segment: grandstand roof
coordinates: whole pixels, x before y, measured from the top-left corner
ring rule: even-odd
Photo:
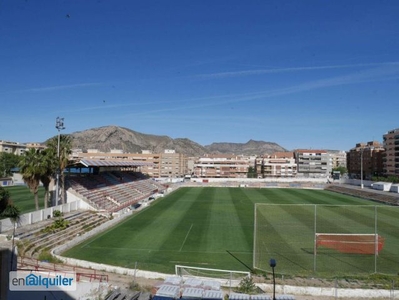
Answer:
[[[154,163],[146,162],[142,162],[123,160],[94,160],[84,159],[79,161],[79,164],[81,164],[86,167],[133,167],[148,166],[153,164]]]

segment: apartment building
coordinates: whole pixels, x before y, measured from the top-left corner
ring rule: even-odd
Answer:
[[[332,169],[332,159],[330,154],[325,150],[302,149],[294,150],[294,155],[297,166],[297,173],[298,177],[305,177],[314,178],[327,177],[331,175]]]
[[[343,167],[347,167],[347,155],[346,151],[334,150],[327,150],[327,154],[328,152],[331,156],[332,162],[332,168]]]
[[[197,159],[194,164],[194,176],[201,178],[246,178],[250,165],[252,168],[253,162],[251,165],[251,159],[248,157],[233,155],[207,155]]]
[[[355,147],[351,149],[347,154],[347,165],[348,173],[351,178],[362,178],[361,173],[363,173],[363,179],[370,179],[374,176],[381,176],[384,170],[383,165],[383,161],[385,154],[385,150],[382,144],[377,141],[372,141],[365,143],[357,143]]]
[[[383,160],[383,171],[384,175],[389,176],[399,176],[399,128],[388,131],[384,136],[383,134],[383,146],[385,149],[385,154]]]
[[[276,153],[262,157],[256,158],[256,169],[258,178],[277,177],[295,177],[297,173],[297,165],[295,161],[294,154],[293,152],[276,152]]]
[[[10,141],[0,140],[0,152],[10,153],[11,154],[18,155],[22,155],[31,148],[38,149],[45,149],[45,146],[39,143],[22,143],[14,142]]]
[[[165,150],[160,156],[160,178],[177,178],[184,177],[188,172],[187,161],[184,155],[180,153],[176,153],[175,150]]]

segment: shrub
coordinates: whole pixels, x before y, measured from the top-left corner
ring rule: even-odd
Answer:
[[[63,213],[61,211],[57,210],[56,209],[53,213],[53,217],[55,218],[64,216],[63,215]]]
[[[38,257],[38,260],[42,261],[46,261],[52,263],[62,263],[62,261],[51,255],[51,254],[48,250],[45,250],[41,251]]]
[[[254,283],[252,277],[245,277],[240,281],[239,285],[235,291],[239,293],[252,294],[256,293],[257,288]]]

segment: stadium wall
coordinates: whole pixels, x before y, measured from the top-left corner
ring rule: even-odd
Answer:
[[[396,294],[394,289],[389,290],[377,289],[362,289],[338,288],[335,283],[335,287],[318,287],[306,286],[308,287],[300,286],[281,285],[277,284],[276,287],[276,294],[290,294],[307,296],[311,296],[330,297],[336,299],[349,299],[354,298],[358,299],[361,298],[374,299],[372,298],[381,299],[399,299],[399,294]],[[273,290],[273,285],[267,284],[257,283],[256,285],[265,292],[271,293]]]
[[[317,178],[267,178],[260,179],[246,178],[241,179],[217,178],[193,178],[189,181],[185,181],[181,186],[175,185],[174,184],[174,188],[183,186],[198,187],[206,186],[213,187],[230,187],[253,188],[283,188],[324,189],[327,183],[327,178]]]
[[[87,209],[85,201],[79,200],[77,201],[73,201],[65,204],[52,207],[28,213],[21,215],[20,222],[17,226],[17,228],[20,227],[30,225],[53,217],[53,212],[56,210],[66,213],[80,209]],[[13,224],[9,218],[0,220],[0,233],[2,233],[13,229]]]
[[[94,211],[98,210],[87,203],[88,202],[84,201],[79,197],[69,191],[69,190],[66,192],[67,196],[67,202],[70,203],[76,202],[80,202],[79,205],[79,209],[88,210],[96,210]]]
[[[268,183],[272,182],[281,183],[316,183],[323,184],[327,183],[327,178],[274,178],[270,177],[272,178],[263,178],[259,179],[253,178],[191,178],[191,182],[211,182],[222,183],[226,182],[247,183]]]
[[[361,186],[361,180],[359,179],[345,179],[341,180],[341,183],[352,185],[359,186]],[[363,185],[366,187],[372,187],[373,181],[365,180],[363,180]]]

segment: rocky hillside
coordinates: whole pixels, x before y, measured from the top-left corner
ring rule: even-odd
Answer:
[[[210,145],[205,146],[210,152],[227,153],[241,154],[248,155],[254,155],[271,154],[275,152],[283,152],[288,150],[275,143],[271,142],[249,140],[247,143],[214,143]]]
[[[245,144],[235,143],[214,143],[205,147],[186,138],[181,138],[173,139],[167,136],[160,136],[140,133],[126,128],[115,126],[106,126],[73,133],[71,135],[73,142],[73,147],[87,151],[87,149],[97,149],[103,152],[108,152],[114,149],[121,149],[125,152],[132,153],[141,153],[142,150],[149,150],[155,153],[160,153],[167,149],[172,149],[179,153],[183,153],[188,156],[201,156],[205,154],[214,153],[255,154],[259,155],[267,153],[270,154],[277,151],[285,151],[285,149],[275,143],[251,140]]]
[[[165,149],[173,149],[177,152],[192,156],[202,155],[209,152],[206,148],[188,139],[173,139],[167,136],[160,136],[140,133],[126,128],[115,126],[104,126],[106,127],[101,127],[73,133],[71,135],[73,142],[73,147],[87,151],[87,149],[97,149],[103,152],[108,152],[114,149],[121,149],[127,153],[141,153],[142,150],[149,150],[155,153],[159,153],[164,152]]]

